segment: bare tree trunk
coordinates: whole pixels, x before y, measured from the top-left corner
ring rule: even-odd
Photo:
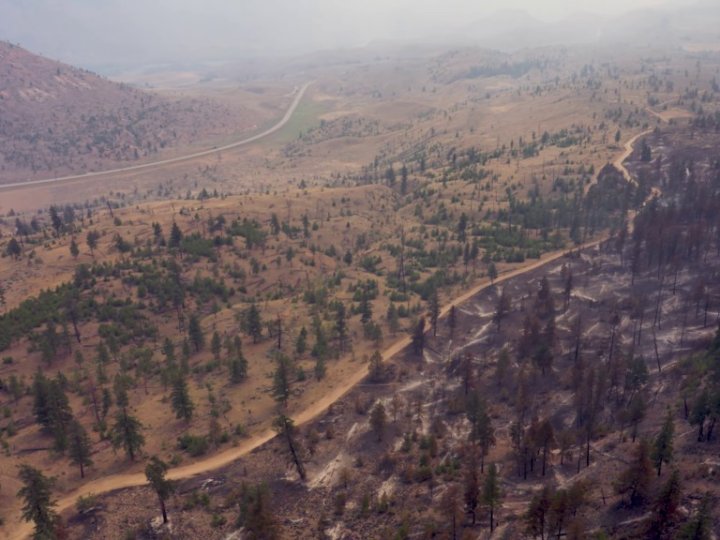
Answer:
[[[161,498],[159,498],[160,502],[162,515],[163,519],[163,523],[166,524],[168,521],[166,508],[165,501]]]
[[[71,321],[73,326],[76,339],[78,343],[81,343],[81,337],[77,322],[77,316],[73,309],[70,311],[70,315]],[[707,307],[706,309],[706,314],[707,312]]]
[[[586,441],[586,452],[585,450],[586,458],[586,467],[589,467],[590,463],[590,441],[591,437],[589,429],[588,431]]]
[[[294,462],[298,473],[303,483],[306,479],[306,472],[303,464],[296,450],[292,435],[286,426],[285,431],[286,439]]]
[[[661,367],[659,355],[658,351],[656,333],[654,329],[653,330],[653,341],[656,360],[658,371],[658,373],[661,373]]]

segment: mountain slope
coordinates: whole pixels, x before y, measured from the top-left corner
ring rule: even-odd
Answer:
[[[110,81],[90,72],[47,59],[5,42],[0,42],[0,183],[19,180],[49,177],[70,173],[81,173],[148,158],[167,149],[249,130],[257,121],[253,112],[198,99],[171,99]]]

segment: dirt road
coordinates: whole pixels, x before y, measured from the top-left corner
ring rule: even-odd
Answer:
[[[275,437],[275,432],[269,429],[245,440],[237,446],[191,464],[171,469],[167,474],[170,479],[182,479],[206,473],[229,464]],[[78,498],[92,493],[99,494],[120,489],[147,484],[144,473],[129,473],[109,476],[88,482],[57,499],[56,511],[61,512],[74,506]],[[292,416],[296,424],[304,424],[314,419],[323,413],[333,404],[363,380],[368,371],[368,366],[364,365],[345,380],[341,386],[334,388],[320,400],[312,404],[303,410]],[[559,259],[571,252],[594,247],[604,241],[605,237],[582,245],[551,253],[536,261],[502,274],[495,281],[495,285],[533,270]],[[452,305],[456,306],[468,300],[491,285],[489,281],[483,281],[467,291],[443,307],[440,316],[444,317],[449,311]],[[411,336],[404,336],[383,351],[383,359],[388,360],[411,344]],[[16,529],[10,533],[9,540],[23,540],[32,534],[32,526],[28,523],[21,523],[14,521]]]
[[[15,191],[40,185],[64,183],[101,177],[114,174],[158,167],[190,160],[210,155],[242,146],[255,142],[274,133],[286,125],[292,116],[311,83],[306,83],[299,90],[290,106],[281,120],[273,126],[263,132],[242,140],[227,145],[163,160],[120,168],[61,177],[0,185],[0,191]]]
[[[613,166],[620,170],[627,181],[637,185],[636,181],[631,175],[624,165],[624,161],[634,152],[634,144],[642,137],[651,133],[654,130],[649,129],[634,136],[625,143],[623,153],[616,158],[613,162]]]

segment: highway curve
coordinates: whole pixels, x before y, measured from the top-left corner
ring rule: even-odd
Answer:
[[[281,120],[276,124],[264,131],[248,138],[225,145],[198,152],[152,162],[107,170],[53,178],[5,184],[0,184],[0,191],[8,191],[19,190],[40,185],[53,184],[78,180],[82,180],[120,173],[160,167],[165,165],[172,164],[210,155],[242,146],[255,142],[274,133],[287,124],[297,108],[311,82],[307,82],[300,88],[290,106]]]

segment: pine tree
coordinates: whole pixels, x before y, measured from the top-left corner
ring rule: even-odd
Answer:
[[[318,356],[314,367],[314,371],[315,377],[319,381],[325,378],[326,372],[326,367],[324,357]]]
[[[506,286],[502,290],[497,302],[496,309],[494,316],[494,320],[499,330],[501,325],[502,320],[504,319],[510,310],[511,304],[509,293]]]
[[[283,406],[286,406],[291,393],[290,372],[291,370],[290,361],[286,356],[280,353],[276,357],[276,369],[273,378],[273,395],[276,401]]]
[[[34,538],[38,540],[48,540],[56,538],[55,531],[55,526],[59,517],[53,509],[56,503],[52,498],[51,491],[54,481],[44,476],[41,471],[23,463],[19,469],[18,476],[23,485],[17,493],[17,497],[23,500],[22,517],[25,522],[34,522]]]
[[[498,276],[498,274],[496,266],[494,262],[490,262],[488,266],[488,277],[489,277],[491,281],[491,285],[493,285]]]
[[[627,495],[631,506],[637,506],[645,502],[649,495],[651,479],[653,468],[650,458],[650,446],[646,440],[640,440],[636,448],[634,460],[631,463],[621,474],[615,484],[615,489],[618,494],[623,496]]]
[[[33,413],[37,422],[45,427],[49,427],[50,423],[50,401],[49,392],[50,382],[40,370],[34,376],[32,388],[33,396]]]
[[[706,419],[711,413],[711,408],[710,397],[707,387],[700,392],[697,393],[692,405],[689,416],[689,421],[691,425],[698,425],[698,432],[697,441],[701,443],[704,439],[704,427]]]
[[[297,338],[296,343],[295,349],[298,356],[302,356],[307,349],[307,340],[308,334],[307,330],[304,325],[300,330]]]
[[[566,489],[558,489],[553,495],[551,499],[551,504],[548,516],[548,537],[553,535],[558,539],[563,536],[563,530],[569,517],[571,508],[570,494]]]
[[[483,504],[488,508],[491,534],[495,526],[495,521],[494,517],[495,509],[499,507],[502,499],[502,495],[497,475],[497,468],[495,464],[491,463],[483,484],[482,497]]]
[[[169,337],[166,337],[163,343],[162,348],[162,354],[165,356],[166,366],[170,371],[174,371],[176,367],[176,362],[175,347],[172,341]]]
[[[416,325],[413,333],[412,340],[412,346],[414,354],[418,357],[422,357],[424,351],[425,343],[425,318],[421,316]]]
[[[145,442],[144,436],[141,434],[142,425],[137,419],[128,413],[127,409],[123,407],[116,413],[115,422],[110,430],[110,436],[114,448],[118,448],[122,447],[131,461],[135,460],[136,455],[141,449]]]
[[[183,238],[183,235],[181,231],[176,222],[173,222],[172,226],[169,240],[168,247],[173,248],[178,248]]]
[[[382,355],[379,350],[375,350],[373,354],[370,359],[370,365],[369,370],[370,380],[376,383],[381,381],[383,377],[383,371],[382,362],[383,360]]]
[[[393,187],[395,183],[396,179],[394,168],[392,166],[388,167],[385,173],[385,177],[387,184],[389,187]]]
[[[406,164],[403,164],[403,165],[401,169],[401,182],[400,191],[403,196],[407,193],[408,179],[408,170]]]
[[[651,456],[654,464],[657,470],[657,475],[660,476],[663,463],[670,463],[673,459],[673,444],[674,424],[671,412],[668,410],[667,416],[660,432],[654,442]]]
[[[113,382],[113,391],[115,399],[115,402],[118,408],[124,408],[129,406],[129,402],[128,387],[131,386],[127,376],[124,376],[120,373],[116,373]]]
[[[464,477],[464,499],[466,512],[471,515],[471,523],[474,527],[477,517],[476,513],[480,500],[480,487],[477,462],[475,449],[471,446],[466,449],[467,460],[465,466],[466,469]]]
[[[366,324],[372,320],[373,313],[372,304],[370,299],[366,293],[363,293],[360,299],[358,310],[361,316],[360,320],[362,324]]]
[[[194,348],[197,353],[204,347],[205,342],[205,338],[197,314],[192,314],[189,321],[188,328],[188,337]]]
[[[222,348],[222,344],[221,339],[217,331],[215,331],[211,339],[211,351],[215,359],[219,361]]]
[[[374,433],[375,433],[378,442],[382,441],[387,421],[387,417],[385,409],[381,402],[378,402],[372,409],[370,417],[370,424]]]
[[[57,333],[54,321],[50,320],[46,324],[46,330],[41,334],[40,347],[42,359],[48,366],[52,364],[56,358],[60,347],[60,338]]]
[[[487,406],[484,400],[480,396],[479,392],[475,390],[468,395],[466,406],[466,414],[471,426],[471,430],[469,435],[472,442],[478,445],[480,449],[481,463],[480,461],[481,471],[484,471],[484,459],[487,455],[491,447],[494,446],[496,441],[491,419],[487,411]]]
[[[313,357],[324,360],[327,355],[327,342],[323,328],[319,318],[316,314],[313,320],[313,325],[315,336],[315,343],[311,352]]]
[[[540,536],[541,540],[545,537],[545,533],[547,522],[548,514],[551,504],[551,495],[550,488],[546,486],[534,495],[528,507],[525,517],[526,532],[534,538]]]
[[[391,334],[395,335],[399,329],[399,317],[397,309],[394,303],[392,301],[388,308],[387,314],[386,316]]]
[[[542,376],[545,376],[548,371],[552,369],[553,359],[554,359],[552,350],[549,346],[543,343],[535,348],[532,359],[535,364],[541,371]]]
[[[181,350],[181,363],[180,367],[182,373],[187,374],[189,371],[189,361],[191,354],[191,349],[190,344],[187,338],[184,338],[182,343]]]
[[[243,484],[241,488],[241,496],[240,513],[238,519],[237,525],[243,527],[247,534],[248,540],[280,540],[280,535],[277,524],[272,512],[273,507],[270,498],[269,491],[265,485],[259,485],[248,487]]]
[[[97,353],[96,362],[105,366],[110,362],[110,354],[106,345],[104,341],[100,341],[96,349]]]
[[[347,325],[345,307],[342,302],[338,302],[336,307],[335,326],[335,334],[337,338],[339,350],[343,353],[347,339]],[[363,299],[365,299],[365,295],[363,295]]]
[[[233,345],[233,349],[230,354],[229,363],[229,368],[232,385],[243,381],[247,376],[248,365],[243,353],[240,341],[238,336]]]
[[[79,255],[79,248],[77,243],[74,237],[71,240],[70,246],[69,248],[71,256],[76,260]]]
[[[86,431],[83,427],[77,420],[73,419],[69,426],[68,433],[68,454],[72,463],[79,466],[80,470],[81,478],[84,478],[84,468],[93,464],[91,457],[92,450],[90,439]]]
[[[556,444],[554,429],[549,420],[546,419],[539,424],[536,436],[536,442],[538,447],[542,449],[542,476],[545,476],[546,470],[547,456],[550,451]]]
[[[145,474],[149,484],[158,496],[162,513],[163,523],[167,523],[168,521],[165,501],[167,500],[174,491],[175,487],[173,483],[165,477],[169,467],[167,464],[156,456],[152,456],[145,468]]]
[[[176,415],[176,419],[184,419],[187,423],[191,420],[194,409],[194,405],[190,396],[188,386],[184,376],[182,374],[178,374],[173,381],[173,386],[171,392],[171,402],[172,408]]]
[[[646,139],[643,139],[643,141],[641,147],[641,161],[646,162],[650,162],[652,159],[652,152],[651,148],[648,144]]]
[[[147,396],[149,392],[148,387],[149,379],[155,371],[155,363],[153,358],[154,354],[153,350],[148,347],[142,347],[134,350],[133,355],[135,359],[136,373],[136,379],[142,379],[145,393]]]
[[[446,490],[441,502],[441,511],[444,518],[448,520],[449,535],[448,536],[450,540],[458,540],[461,527],[460,521],[462,520],[462,508],[460,502],[460,495],[458,486],[452,483]]]
[[[102,400],[101,419],[103,426],[106,419],[110,409],[112,406],[112,396],[108,388],[102,388]],[[103,427],[102,432],[105,428]]]
[[[448,319],[447,323],[450,330],[450,337],[453,338],[455,329],[457,324],[457,311],[455,305],[451,305],[448,315]]]
[[[262,338],[262,321],[259,309],[255,303],[252,303],[247,309],[244,314],[244,320],[247,334],[252,338],[254,345]]]
[[[712,500],[710,494],[705,494],[697,511],[690,521],[683,526],[675,540],[710,540],[713,538],[712,529],[713,524],[711,512],[712,508]]]
[[[59,237],[61,228],[62,230],[63,224],[62,219],[59,214],[58,208],[52,204],[49,209],[50,216],[52,225],[55,230],[55,234]]]
[[[91,252],[91,254],[94,258],[94,251],[97,247],[100,236],[98,232],[94,230],[87,232],[86,239],[86,243]]]
[[[468,223],[468,218],[467,214],[462,212],[458,221],[457,232],[457,239],[461,244],[466,242],[467,229]]]
[[[429,300],[429,309],[431,326],[433,330],[433,337],[436,337],[437,333],[437,329],[440,312],[440,305],[438,293],[437,288],[434,288]]]
[[[646,405],[643,397],[641,393],[637,393],[633,397],[628,406],[627,412],[628,420],[631,426],[631,432],[632,442],[635,442],[638,432],[638,427],[639,425],[645,417],[646,411]]]
[[[573,285],[573,274],[571,269],[568,269],[565,276],[564,283],[564,309],[567,310],[570,302],[572,293]]]
[[[681,491],[679,472],[675,470],[662,488],[654,502],[652,511],[648,526],[646,537],[649,540],[661,540],[665,538],[668,532],[674,524],[678,516],[678,508],[680,503]]]
[[[157,222],[152,223],[154,242],[158,245],[163,246],[165,245],[165,240],[163,234],[163,230],[161,224]]]
[[[48,379],[38,372],[35,377],[33,384],[33,392],[34,398],[33,409],[37,422],[41,424],[43,428],[52,434],[54,438],[54,447],[56,451],[63,452],[67,447],[67,439],[68,429],[73,417],[67,396],[59,380]]]
[[[22,252],[21,246],[13,236],[10,240],[6,248],[6,252],[8,256],[12,257],[15,261],[18,259]]]

